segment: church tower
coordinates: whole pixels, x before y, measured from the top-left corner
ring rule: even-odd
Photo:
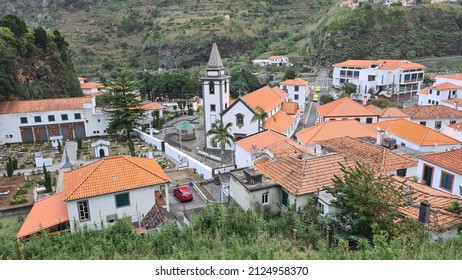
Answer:
[[[225,74],[224,67],[216,43],[214,43],[211,52],[206,71],[206,75],[201,78],[202,83],[203,103],[205,134],[209,131],[213,123],[221,119],[221,113],[228,108],[229,104],[230,91],[229,84],[230,76]],[[205,136],[206,140],[205,147],[208,149],[220,149],[220,146],[212,146],[210,142],[211,136]]]

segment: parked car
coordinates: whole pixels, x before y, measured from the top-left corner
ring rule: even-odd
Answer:
[[[313,100],[312,101],[314,102],[318,102],[319,100],[319,94],[315,93],[313,96]]]
[[[189,201],[193,200],[193,195],[191,191],[188,186],[184,185],[176,188],[173,190],[173,194],[182,202]]]

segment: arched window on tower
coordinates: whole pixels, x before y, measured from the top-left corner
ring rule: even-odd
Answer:
[[[209,85],[209,90],[210,94],[215,94],[215,87],[214,82],[210,82]]]
[[[227,93],[227,82],[225,79],[224,86],[224,93]]]

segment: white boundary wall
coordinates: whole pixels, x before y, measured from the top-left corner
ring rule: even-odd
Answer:
[[[184,153],[173,147],[167,143],[164,143],[165,150],[165,154],[169,157],[174,160],[178,163],[184,168],[183,164],[186,163],[185,165],[189,168],[195,169],[195,172],[203,176],[203,178],[207,180],[213,178],[213,172],[212,168],[206,165],[194,158]],[[145,133],[144,133],[137,129],[133,129],[135,133],[139,139],[144,141],[155,146],[157,150],[162,151],[162,141]]]

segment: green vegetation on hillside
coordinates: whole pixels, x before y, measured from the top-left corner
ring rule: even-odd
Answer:
[[[59,31],[49,32],[40,27],[34,29],[28,28],[22,19],[12,15],[7,15],[0,19],[0,100],[31,99],[78,96],[82,95],[80,88],[68,51],[68,44],[61,35]]]
[[[329,65],[349,59],[407,59],[412,60],[419,57],[458,55],[462,52],[462,10],[460,6],[434,5],[417,6],[412,8],[397,7],[383,8],[372,8],[366,4],[353,11],[346,10],[329,23],[322,25],[310,34],[311,40],[310,56],[313,62],[317,64]]]

